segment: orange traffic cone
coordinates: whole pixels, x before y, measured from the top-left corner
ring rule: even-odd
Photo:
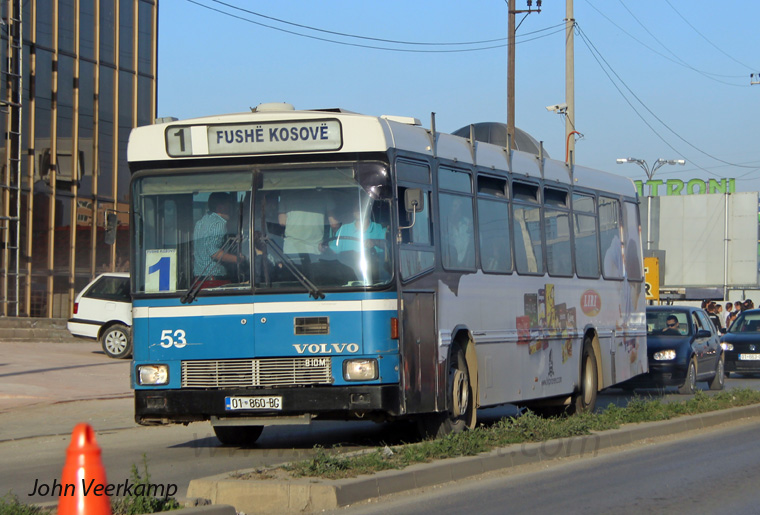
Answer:
[[[62,487],[59,499],[58,510],[58,515],[111,515],[110,498],[105,492],[107,485],[105,470],[101,460],[101,450],[96,441],[94,431],[91,426],[85,423],[80,423],[73,429],[71,442],[67,450],[66,461],[62,471],[61,483]]]

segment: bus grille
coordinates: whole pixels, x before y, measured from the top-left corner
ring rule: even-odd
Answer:
[[[332,384],[331,358],[302,358],[279,358],[182,361],[182,388],[236,388]]]

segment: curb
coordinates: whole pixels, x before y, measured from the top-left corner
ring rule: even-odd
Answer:
[[[233,505],[236,510],[247,514],[284,513],[298,513],[331,510],[385,495],[436,485],[522,465],[576,456],[595,455],[601,450],[633,443],[641,440],[705,428],[745,418],[760,417],[760,404],[661,421],[637,424],[584,436],[559,439],[536,443],[513,445],[475,456],[461,457],[414,465],[401,470],[382,471],[373,475],[339,480],[325,480],[312,478],[281,481],[230,479],[230,473],[190,480],[187,497],[208,499],[211,503]]]

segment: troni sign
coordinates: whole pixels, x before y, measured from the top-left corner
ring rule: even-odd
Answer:
[[[687,195],[717,193],[735,193],[735,179],[731,178],[729,179],[692,179],[687,181],[676,179],[659,180],[653,179],[645,182],[638,180],[634,181],[638,192],[639,196],[645,196],[644,192],[644,186],[648,187],[648,193],[646,196],[666,196]]]

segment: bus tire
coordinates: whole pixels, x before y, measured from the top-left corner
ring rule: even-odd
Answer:
[[[598,374],[596,356],[591,341],[587,339],[584,343],[582,354],[581,374],[580,378],[578,391],[572,395],[570,404],[567,410],[568,414],[585,413],[594,411],[598,389]]]
[[[439,438],[450,434],[462,432],[469,427],[469,422],[473,415],[474,405],[473,390],[465,355],[461,348],[457,348],[452,354],[449,367],[447,390],[447,397],[449,408],[445,413],[438,413],[423,415],[421,422],[421,435],[424,437]]]
[[[263,426],[212,426],[218,440],[224,445],[228,445],[243,446],[255,443],[263,431]]]

